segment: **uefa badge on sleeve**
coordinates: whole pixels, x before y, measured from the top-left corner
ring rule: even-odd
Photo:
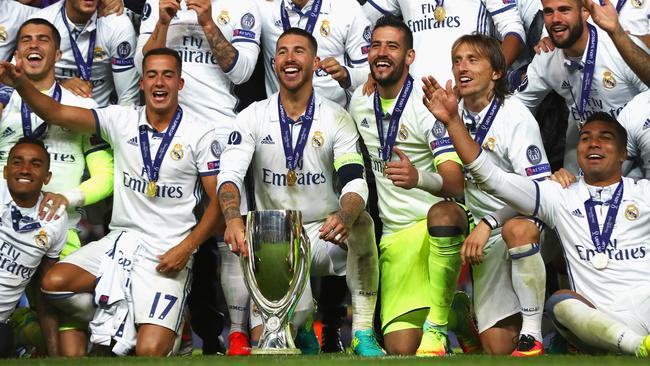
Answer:
[[[182,146],[182,144],[175,144],[171,151],[170,152],[170,156],[172,159],[177,161],[182,159],[184,156],[184,152]]]
[[[321,23],[320,31],[321,35],[325,37],[329,35],[331,33],[330,22],[327,20],[323,20],[322,25]]]
[[[227,25],[230,21],[230,16],[228,11],[224,10],[222,11],[221,11],[217,18],[217,21],[218,25],[223,26]]]
[[[324,143],[324,138],[321,131],[315,131],[312,140],[312,146],[316,148],[322,147]]]
[[[49,238],[47,233],[44,229],[40,229],[38,233],[35,237],[35,243],[37,247],[45,249],[49,248]]]

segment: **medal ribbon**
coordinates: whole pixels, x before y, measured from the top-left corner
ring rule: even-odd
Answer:
[[[436,7],[443,7],[444,9],[444,0],[436,0]]]
[[[385,162],[390,161],[393,146],[394,146],[397,134],[400,119],[413,87],[413,80],[412,75],[408,74],[403,87],[400,93],[389,122],[387,134],[386,138],[384,138],[383,114],[379,94],[377,90],[375,90],[373,104],[380,145],[380,158]]]
[[[312,7],[310,11],[306,13],[308,20],[304,30],[312,34],[319,16],[322,4],[322,0],[314,0]],[[282,26],[285,31],[292,27],[289,20],[289,16],[287,11],[285,7],[285,2],[282,0],[280,9]]]
[[[611,199],[604,224],[602,234],[600,230],[596,213],[594,208],[595,204],[591,197],[584,203],[592,241],[595,247],[597,252],[602,253],[604,252],[610,240],[617,215],[623,194],[623,181],[621,180],[617,186]]]
[[[30,107],[23,100],[21,103],[21,114],[23,134],[25,136],[33,136],[39,139],[43,138],[47,129],[47,123],[42,124],[34,131],[32,131],[32,121],[31,117],[32,111]],[[56,102],[60,102],[62,93],[61,86],[56,82],[52,97]]]
[[[145,125],[140,125],[139,128],[140,149],[145,171],[149,180],[155,182],[158,180],[161,166],[164,156],[180,124],[183,114],[183,112],[180,106],[178,106],[170,124],[165,132],[160,145],[156,153],[154,162],[152,162],[151,157],[150,146],[147,131],[148,127]]]
[[[580,103],[577,107],[579,115],[583,120],[586,117],[584,113],[587,105],[593,79],[595,64],[595,60],[597,51],[598,35],[595,26],[588,24],[589,32],[589,41],[586,61],[584,66],[584,70],[581,90]]]
[[[618,12],[619,14],[622,8],[625,4],[627,0],[618,0],[616,7],[617,14]]]
[[[74,38],[65,13],[65,3],[61,8],[62,18],[66,28],[68,30],[68,34],[76,65],[77,65],[78,71],[82,80],[89,81],[91,76],[91,70],[93,63],[93,59],[96,40],[96,29],[92,31],[91,30],[87,55],[87,61],[84,61],[83,57]]]
[[[483,121],[477,128],[476,134],[474,139],[479,145],[483,145],[482,144],[500,108],[500,104],[497,97],[494,97]]]
[[[292,135],[287,116],[279,96],[278,94],[278,110],[280,121],[282,140],[285,155],[286,165],[289,170],[296,170],[298,163],[302,158],[304,150],[312,123],[315,110],[314,92],[312,91],[305,114],[302,117],[302,124],[296,144],[295,149],[292,146]]]
[[[12,225],[14,230],[19,233],[24,233],[32,231],[41,227],[40,223],[32,218],[28,216],[23,216],[19,210],[19,209],[12,205],[11,206]],[[23,225],[21,226],[21,222]]]

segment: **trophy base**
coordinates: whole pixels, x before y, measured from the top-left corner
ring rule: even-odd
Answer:
[[[252,355],[301,355],[302,353],[300,349],[296,348],[254,348],[250,351]]]

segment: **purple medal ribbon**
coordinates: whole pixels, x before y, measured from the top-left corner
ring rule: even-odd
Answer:
[[[596,213],[594,208],[595,204],[591,197],[584,203],[592,241],[598,253],[603,253],[610,241],[620,204],[622,200],[623,192],[623,181],[621,180],[617,186],[610,202],[602,232],[600,230]]]
[[[580,103],[577,107],[579,115],[583,119],[587,119],[584,113],[586,109],[593,79],[597,49],[598,35],[596,28],[592,24],[587,24],[589,31],[589,42],[587,52],[587,57],[585,63],[581,90]]]
[[[384,137],[383,114],[379,94],[377,90],[375,91],[373,104],[380,145],[379,154],[381,159],[385,162],[390,161],[393,146],[394,146],[397,134],[400,119],[412,90],[413,86],[413,80],[412,75],[408,74],[403,87],[399,94],[398,99],[390,119],[386,138]]]
[[[489,108],[487,113],[482,123],[477,127],[477,131],[474,140],[481,146],[500,108],[500,104],[497,98],[494,97]]]
[[[312,34],[319,16],[322,4],[322,0],[314,0],[311,10],[306,14],[309,18],[306,25],[304,30]],[[288,13],[286,9],[284,0],[282,0],[280,9],[282,26],[285,31],[292,27],[289,21]]]
[[[627,0],[620,0],[617,2],[616,9],[617,13],[621,13],[620,12],[622,8],[625,4]],[[601,5],[603,5],[602,2]]]
[[[164,156],[180,124],[183,115],[183,111],[179,105],[163,137],[155,156],[155,160],[152,162],[151,157],[150,146],[147,131],[147,125],[140,125],[139,128],[140,149],[145,171],[149,180],[155,182],[158,180],[161,166]]]
[[[36,138],[40,139],[44,138],[45,133],[47,130],[47,123],[42,124],[33,131],[32,128],[32,118],[31,120],[32,111],[30,107],[23,100],[21,103],[21,116],[22,122],[23,136],[32,136]],[[60,102],[62,93],[61,86],[56,82],[52,97],[56,102]]]
[[[93,63],[94,52],[96,40],[96,29],[91,32],[90,35],[89,44],[87,54],[87,61],[84,61],[83,57],[73,36],[67,18],[65,11],[65,5],[64,3],[61,9],[62,18],[67,30],[73,54],[81,79],[85,81],[89,81],[91,76],[91,70]]]
[[[281,133],[287,169],[295,171],[298,163],[302,158],[304,150],[313,120],[315,109],[314,91],[312,91],[305,114],[302,117],[302,125],[298,137],[295,148],[292,147],[292,136],[291,129],[289,125],[291,123],[284,109],[279,94],[278,97],[278,112],[280,120]]]

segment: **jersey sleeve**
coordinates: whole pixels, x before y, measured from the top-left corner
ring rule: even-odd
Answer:
[[[220,165],[220,158],[221,152],[218,143],[216,134],[214,128],[209,128],[200,138],[197,142],[196,151],[195,163],[198,169],[200,176],[205,176],[216,175],[219,173]]]
[[[150,37],[155,27],[159,17],[159,4],[158,0],[146,0],[146,1],[143,7],[140,27],[135,54],[134,55],[134,64],[136,69],[141,76],[142,73],[142,62],[144,57],[143,50],[144,46]]]
[[[641,115],[636,124],[635,122],[634,111],[635,101],[633,98],[622,110],[618,116],[617,119],[621,125],[625,128],[628,134],[627,143],[627,160],[633,160],[640,156],[639,142],[637,138],[640,134],[640,129],[645,121]]]
[[[462,166],[462,162],[456,152],[449,136],[445,125],[429,114],[422,120],[422,134],[427,137],[429,148],[431,150],[434,160],[434,166],[436,171],[438,171],[438,166],[447,161],[453,161]]]
[[[0,84],[0,104],[4,109],[9,102],[14,91],[14,89],[10,87],[3,84]]]
[[[637,92],[640,93],[648,90],[649,88],[637,75],[625,62],[619,54],[619,61],[618,65],[621,65],[625,80],[629,84],[636,88]],[[647,55],[650,53],[650,49],[637,37],[631,36],[632,41],[645,51]]]
[[[96,131],[96,135],[99,136],[113,146],[113,139],[112,139],[123,126],[117,125],[120,120],[125,121],[120,117],[127,117],[122,114],[119,106],[112,105],[103,108],[91,109],[92,112],[95,118]],[[135,120],[130,122],[136,122]]]
[[[333,144],[334,160],[334,166],[337,171],[344,165],[353,164],[358,164],[363,166],[363,159],[359,150],[358,145],[359,135],[351,116],[344,109],[340,109],[335,112],[339,114],[336,119],[338,122],[338,127],[335,133]],[[320,114],[324,113],[326,110],[321,109]]]
[[[112,30],[111,55],[111,66],[113,79],[118,100],[118,104],[123,105],[137,104],[139,97],[138,73],[134,64],[134,58],[136,50],[136,33],[128,17],[124,15],[118,16],[112,15],[114,27]]]
[[[526,36],[522,20],[518,11],[515,0],[485,0],[485,4],[488,11],[492,17],[497,31],[501,40],[510,35],[517,37],[522,44],[525,44]]]
[[[515,173],[536,180],[544,179],[551,174],[551,168],[544,148],[540,131],[537,123],[533,116],[522,106],[520,113],[514,113],[508,116],[508,121],[517,121],[511,124],[510,148],[508,150],[508,157]]]
[[[530,65],[528,66],[525,78],[521,83],[514,96],[518,99],[533,113],[552,88],[543,78],[544,72],[544,55],[535,55]]]
[[[393,15],[399,17],[402,15],[398,0],[367,0],[365,4],[362,7],[364,13],[369,21],[374,24],[380,17],[387,15]]]
[[[68,217],[67,212],[64,211],[60,217],[54,221],[50,222],[52,230],[53,236],[51,239],[50,246],[45,254],[48,258],[57,259],[59,258],[61,252],[66,244],[67,240],[67,223]]]
[[[370,22],[361,11],[361,7],[356,4],[351,4],[354,8],[355,14],[349,27],[345,45],[350,67],[346,67],[350,76],[350,84],[352,88],[356,88],[357,86],[361,85],[367,81],[369,72],[368,60],[367,59],[369,50],[372,31],[372,26]]]
[[[249,0],[237,0],[240,13],[236,16],[231,41],[232,46],[237,50],[237,54],[232,64],[227,68],[223,70],[227,77],[235,84],[240,84],[246,82],[252,74],[255,68],[260,50],[261,20],[258,8],[256,4]]]
[[[230,182],[236,185],[240,193],[243,192],[243,181],[255,151],[255,144],[254,127],[258,121],[255,109],[257,103],[254,103],[238,114],[235,121],[233,130],[228,137],[227,145],[221,155],[220,159],[221,165],[218,177],[218,185],[217,192],[225,182]],[[265,119],[260,117],[259,122]]]

